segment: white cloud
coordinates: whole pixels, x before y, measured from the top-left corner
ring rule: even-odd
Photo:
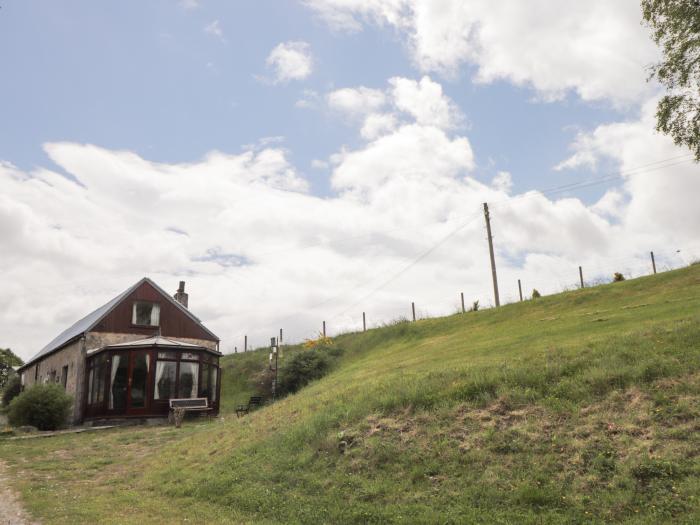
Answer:
[[[206,33],[215,37],[222,41],[225,41],[224,33],[219,20],[215,20],[203,28]]]
[[[313,62],[310,51],[310,45],[302,41],[291,41],[278,44],[270,53],[266,60],[268,67],[272,68],[274,76],[275,83],[285,83],[294,80],[302,80],[308,77],[312,72],[313,66]]]
[[[180,7],[187,10],[199,8],[200,6],[199,1],[197,0],[180,0],[178,3]]]
[[[367,140],[373,140],[396,129],[402,123],[415,123],[425,126],[432,126],[445,130],[458,127],[464,120],[464,116],[454,102],[443,93],[442,86],[427,76],[418,81],[397,76],[388,80],[389,87],[383,90],[364,86],[337,89],[327,94],[326,99],[327,106],[332,112],[340,114],[349,125],[362,121],[360,135]]]
[[[366,117],[359,134],[366,140],[374,140],[380,136],[392,131],[398,126],[398,120],[396,116],[390,113],[373,113]]]
[[[495,189],[504,193],[509,193],[513,185],[512,177],[510,173],[506,171],[499,171],[492,181],[492,185]]]
[[[327,96],[327,102],[330,109],[341,113],[352,118],[359,117],[375,112],[381,109],[386,102],[386,97],[383,91],[362,86],[355,88],[343,88],[330,92]]]
[[[394,101],[397,108],[412,115],[419,124],[435,126],[442,129],[449,129],[457,126],[463,119],[461,112],[457,106],[447,97],[443,93],[441,85],[424,76],[419,82],[409,79],[398,77],[390,79]]]
[[[372,324],[407,314],[413,300],[421,311],[437,314],[452,313],[460,291],[486,305],[492,302],[487,248],[484,238],[482,202],[490,202],[503,300],[515,299],[517,278],[545,293],[575,284],[579,264],[588,278],[620,272],[648,272],[648,250],[655,250],[659,266],[678,263],[675,249],[682,249],[687,261],[700,254],[696,236],[700,217],[697,164],[651,164],[683,153],[668,140],[653,133],[653,107],[650,103],[638,120],[602,126],[582,136],[575,151],[617,162],[624,174],[645,163],[662,169],[632,172],[591,207],[574,198],[552,200],[538,193],[512,194],[512,176],[502,173],[489,183],[478,181],[470,140],[456,131],[435,126],[418,111],[402,112],[403,118],[354,148],[343,148],[330,158],[332,194],[322,197],[307,194],[308,184],[291,164],[277,137],[265,138],[238,156],[215,152],[192,164],[155,163],[129,152],[70,143],[46,144],[50,159],[74,180],[46,168],[28,172],[0,161],[0,272],[3,276],[0,313],[3,341],[26,358],[74,321],[147,274],[173,292],[178,280],[187,279],[192,310],[223,338],[223,350],[230,351],[248,333],[253,344],[263,344],[282,326],[291,341],[314,335],[323,319],[331,332],[358,327],[363,310]],[[376,113],[356,122],[362,130]],[[409,271],[396,274],[415,260]]]
[[[641,14],[638,0],[594,0],[584,3],[574,0],[553,1],[549,0],[507,0],[496,2],[489,0],[392,0],[307,0],[305,4],[315,11],[335,29],[360,30],[364,24],[388,25],[400,31],[418,67],[424,71],[455,75],[463,64],[476,65],[476,81],[487,82],[504,79],[518,85],[532,86],[544,98],[558,98],[572,90],[585,100],[609,100],[616,104],[636,103],[648,97],[654,86],[646,83],[646,66],[655,61],[658,53],[645,28],[640,25]]]

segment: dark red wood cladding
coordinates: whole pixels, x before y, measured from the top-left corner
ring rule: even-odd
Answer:
[[[178,308],[147,282],[144,282],[112,310],[93,330],[97,332],[128,333],[142,334],[147,337],[160,334],[165,337],[202,339],[212,341],[219,340],[201,328],[197,323]],[[132,311],[134,302],[139,300],[154,302],[160,304],[160,332],[158,327],[148,327],[136,326],[132,324]]]

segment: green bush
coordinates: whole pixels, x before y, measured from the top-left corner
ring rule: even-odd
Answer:
[[[536,299],[541,297],[541,296],[540,292],[536,289],[533,289],[532,294],[532,299]]]
[[[299,352],[290,357],[288,361],[280,370],[278,383],[278,391],[280,395],[284,395],[296,392],[312,381],[321,378],[330,370],[332,362],[332,358],[337,357],[341,352],[338,348],[329,349],[325,349],[307,350]]]
[[[13,399],[18,396],[21,392],[21,383],[19,375],[15,375],[11,376],[4,388],[2,394],[2,406],[8,406]]]
[[[12,400],[9,406],[8,417],[10,424],[16,427],[26,425],[30,425],[42,430],[54,430],[66,424],[73,398],[66,394],[61,386],[53,384],[36,385],[28,389]]]
[[[619,272],[615,272],[613,278],[613,282],[620,282],[625,280],[625,278],[623,274]]]

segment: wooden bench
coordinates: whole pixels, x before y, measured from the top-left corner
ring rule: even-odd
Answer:
[[[180,398],[178,399],[170,399],[169,402],[170,410],[168,418],[169,422],[174,423],[176,427],[179,427],[186,412],[206,412],[208,416],[212,408],[208,404],[208,398]]]
[[[264,401],[262,396],[253,396],[249,398],[248,404],[244,405],[242,404],[237,406],[236,410],[237,418],[244,414],[248,414],[252,408],[257,407],[263,405]]]

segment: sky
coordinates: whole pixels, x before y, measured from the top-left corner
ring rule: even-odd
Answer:
[[[494,304],[482,203],[489,202],[502,303],[518,300],[518,278],[526,292],[554,293],[577,286],[579,264],[588,283],[608,281],[616,270],[630,277],[650,273],[649,251],[655,252],[659,269],[675,268],[699,258],[700,174],[689,153],[655,132],[654,111],[662,89],[647,76],[659,53],[642,23],[638,1],[489,0],[125,0],[121,2],[6,0],[0,6],[0,343],[27,359],[62,330],[147,275],[171,292],[185,279],[192,312],[220,337],[223,352],[241,349],[246,334],[252,346],[263,346],[283,327],[289,343],[316,336],[325,320],[330,335],[361,328],[363,310],[371,327],[410,316],[413,301],[420,317],[453,314],[459,309],[459,294],[486,307]]]

